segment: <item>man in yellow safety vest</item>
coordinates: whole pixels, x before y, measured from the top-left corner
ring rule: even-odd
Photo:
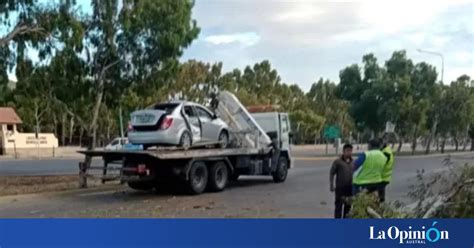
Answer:
[[[380,150],[381,146],[380,141],[376,139],[371,139],[369,143],[368,151],[365,152],[359,155],[358,159],[354,163],[353,186],[354,195],[365,189],[369,193],[378,191],[379,197],[381,197],[382,181],[382,176],[385,166],[387,162],[387,158],[385,154]],[[385,199],[381,198],[380,199],[381,202]]]

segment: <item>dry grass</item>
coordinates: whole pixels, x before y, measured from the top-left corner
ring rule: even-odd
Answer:
[[[78,175],[56,175],[52,176],[0,176],[0,196],[9,195],[23,194],[45,192],[55,191],[59,191],[78,188]],[[88,186],[96,186],[100,184],[100,181],[95,179],[88,179]]]

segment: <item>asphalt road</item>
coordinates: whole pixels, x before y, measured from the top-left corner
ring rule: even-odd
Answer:
[[[78,155],[70,158],[52,158],[30,159],[20,159],[0,158],[0,176],[27,176],[50,175],[72,175],[78,173],[78,163],[84,160],[82,156]],[[324,156],[324,150],[305,149],[299,148],[294,150],[293,148],[292,155],[297,158],[309,158],[321,156]],[[96,158],[93,162],[94,165],[101,165],[102,161]],[[354,150],[355,153],[363,151],[361,146],[359,150]]]
[[[224,192],[216,193],[208,193],[196,196],[190,196],[177,193],[173,188],[165,188],[157,192],[143,192],[135,191],[121,185],[107,185],[95,188],[60,192],[0,197],[0,217],[231,217],[312,217],[316,218],[327,217],[332,217],[333,205],[333,195],[329,192],[328,175],[331,160],[321,158],[296,156],[295,167],[291,169],[287,181],[277,185],[268,177],[246,177],[230,185]],[[387,189],[387,197],[388,201],[399,200],[409,203],[407,196],[409,186],[416,183],[416,171],[423,169],[428,174],[444,171],[443,162],[444,156],[432,157],[401,157],[397,158],[392,182]],[[65,172],[70,170],[76,173],[77,160],[62,160],[48,163],[51,168],[63,168]],[[453,155],[453,161],[461,163],[474,161],[474,155]],[[22,162],[27,167],[37,162]]]
[[[49,175],[59,175],[78,174],[78,163],[84,159],[78,157],[76,158],[44,158],[39,160],[27,159],[0,159],[0,176],[26,176]],[[94,164],[99,164],[101,160],[94,160]]]

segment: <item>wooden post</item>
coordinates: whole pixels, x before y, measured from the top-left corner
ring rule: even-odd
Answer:
[[[79,188],[87,188],[87,164],[84,162],[79,162]]]
[[[16,145],[16,140],[14,140],[13,144],[14,142],[14,155],[15,159],[18,159],[18,157]]]

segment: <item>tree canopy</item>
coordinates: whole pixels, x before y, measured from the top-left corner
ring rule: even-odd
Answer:
[[[420,142],[429,148],[434,143],[443,149],[445,143],[452,141],[456,147],[465,149],[470,138],[474,147],[474,101],[473,80],[464,74],[451,83],[439,81],[437,68],[425,62],[414,63],[405,51],[395,51],[387,61],[381,63],[372,52],[362,56],[360,63],[350,65],[340,70],[338,82],[322,78],[316,79],[306,93],[298,85],[284,82],[269,60],[224,72],[222,62],[208,63],[196,60],[179,61],[184,51],[199,35],[198,23],[192,17],[193,0],[133,0],[91,1],[91,13],[83,13],[74,0],[46,3],[35,0],[2,0],[0,4],[0,30],[6,30],[0,37],[0,104],[15,107],[24,121],[23,130],[54,132],[60,139],[60,145],[78,144],[82,145],[106,142],[120,133],[119,114],[122,110],[126,120],[130,112],[157,102],[178,98],[206,104],[210,94],[216,90],[226,90],[234,92],[244,105],[274,105],[281,111],[290,113],[295,142],[300,143],[326,142],[322,134],[325,127],[336,126],[341,130],[342,140],[349,142],[360,136],[360,141],[383,135],[387,121],[395,124],[400,148],[403,142],[410,141],[414,150]],[[14,88],[8,87],[8,72],[15,74],[18,80]],[[38,52],[38,58],[31,58],[30,50]]]

